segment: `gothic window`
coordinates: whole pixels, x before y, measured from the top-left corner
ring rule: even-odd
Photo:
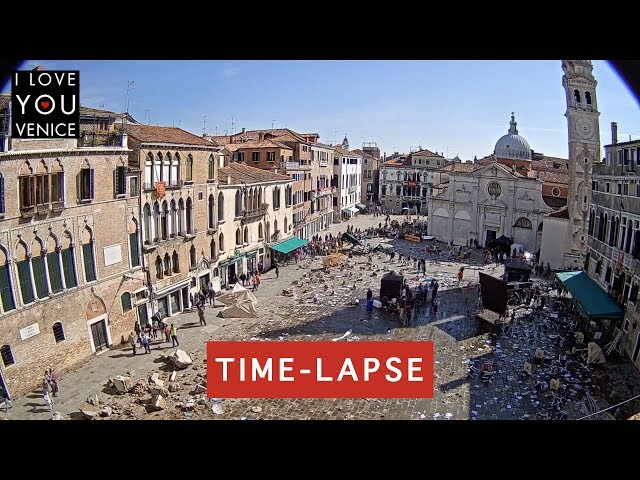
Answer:
[[[121,296],[121,304],[123,313],[124,313],[131,310],[132,308],[132,303],[131,296],[130,292],[124,292]]]
[[[178,273],[180,272],[179,263],[179,257],[177,251],[174,250],[172,256],[172,262],[173,271],[174,273]]]
[[[11,276],[9,268],[8,253],[1,245],[0,248],[0,305],[2,313],[15,309],[15,305],[11,281]]]
[[[218,222],[220,222],[224,221],[224,196],[222,192],[220,192],[218,196]]]
[[[576,103],[580,103],[581,102],[580,93],[577,89],[575,90],[574,91],[574,96]]]
[[[591,95],[590,92],[586,91],[584,97],[585,95],[585,101],[587,105],[591,105],[592,103]]]
[[[156,277],[159,279],[163,279],[163,266],[161,257],[158,255],[155,262],[156,273]]]
[[[222,252],[226,251],[225,250],[224,239],[224,235],[222,232],[219,237],[219,250]]]

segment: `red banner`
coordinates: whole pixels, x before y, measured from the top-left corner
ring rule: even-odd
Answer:
[[[429,341],[383,342],[349,342],[343,341],[323,342],[299,342],[295,341],[273,342],[207,342],[207,392],[209,398],[433,398],[434,390],[433,370],[434,364],[434,343]]]
[[[158,181],[160,182],[156,182],[156,194],[158,198],[161,198],[165,196],[166,190],[166,182],[162,181]]]

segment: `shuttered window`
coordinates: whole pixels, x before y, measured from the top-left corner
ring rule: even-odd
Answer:
[[[73,255],[73,251],[69,248],[62,251],[62,256],[64,275],[65,283],[67,288],[77,287],[77,281],[75,272]]]
[[[36,286],[37,297],[41,299],[47,297],[49,293],[47,283],[45,265],[45,259],[43,255],[32,256],[32,265],[34,277],[34,281]]]
[[[24,304],[28,304],[34,302],[34,294],[31,282],[29,264],[29,260],[24,260],[16,263],[18,272],[18,277],[20,286],[20,290],[22,298]]]
[[[123,313],[131,310],[132,308],[131,296],[129,292],[125,292],[121,295],[121,299],[122,309]]]
[[[86,282],[96,281],[95,266],[93,252],[92,243],[87,243],[82,246],[83,251],[83,255],[84,269]]]
[[[63,290],[60,265],[58,252],[52,252],[47,254],[47,265],[49,272],[49,280],[51,288],[52,293],[57,293]]]
[[[4,266],[0,266],[0,300],[2,304],[2,310],[5,312],[15,309],[15,305],[11,291],[11,283],[9,269],[7,265],[2,265]]]
[[[131,263],[132,267],[136,267],[140,265],[140,258],[138,242],[137,233],[130,233],[129,236],[130,247],[131,257]]]

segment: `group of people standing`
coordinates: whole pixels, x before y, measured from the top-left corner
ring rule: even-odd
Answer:
[[[136,353],[136,345],[139,345],[147,354],[151,353],[150,344],[152,338],[162,340],[162,335],[164,335],[166,343],[172,341],[172,347],[180,346],[177,337],[177,331],[173,323],[171,325],[154,320],[152,325],[146,324],[143,330],[138,322],[134,322],[134,332],[130,332],[130,342],[134,356]]]

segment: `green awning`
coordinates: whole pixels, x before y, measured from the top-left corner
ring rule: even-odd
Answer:
[[[567,289],[571,294],[573,298],[582,308],[586,314],[595,319],[622,319],[624,315],[623,311],[603,289],[583,271],[570,271],[566,272],[558,272],[554,275]]]
[[[294,237],[278,243],[269,247],[274,250],[285,254],[290,252],[298,248],[307,244],[309,242],[306,240],[304,240],[294,236]]]

